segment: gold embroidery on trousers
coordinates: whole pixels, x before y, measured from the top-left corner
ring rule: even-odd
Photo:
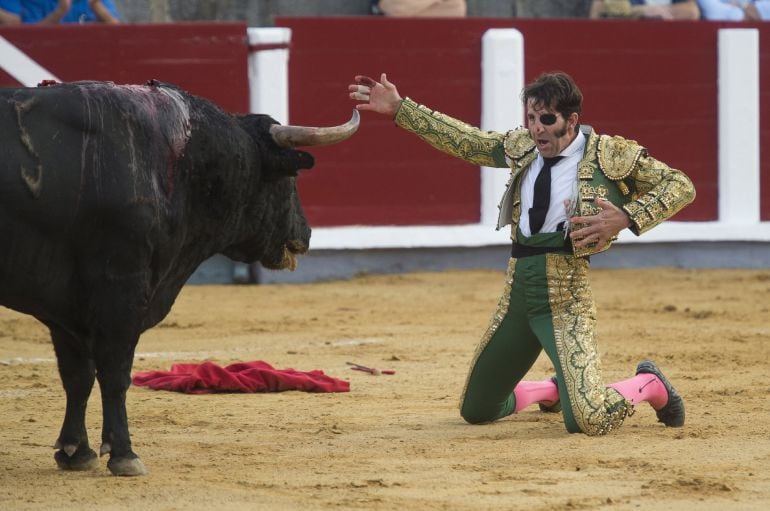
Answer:
[[[596,309],[588,281],[588,263],[585,259],[548,253],[546,259],[549,300],[551,310],[556,348],[571,406],[571,411],[581,431],[589,435],[603,435],[619,427],[633,408],[616,390],[605,388],[601,375],[600,361],[595,336]]]

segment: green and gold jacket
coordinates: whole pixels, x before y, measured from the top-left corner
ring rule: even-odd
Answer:
[[[605,198],[624,210],[632,221],[631,232],[640,235],[674,215],[694,199],[695,190],[690,179],[683,173],[649,156],[645,148],[633,141],[622,138],[596,134],[590,127],[582,126],[581,131],[586,137],[585,153],[577,168],[577,199],[576,216],[589,216],[597,214],[601,209],[593,202],[596,197]],[[446,153],[480,166],[510,168],[511,173],[499,209],[498,230],[508,224],[512,224],[511,237],[515,241],[521,211],[520,190],[522,179],[537,155],[535,144],[526,128],[522,128],[503,133],[484,131],[405,98],[395,116],[395,121],[398,126],[415,134],[434,147]],[[586,256],[607,250],[611,245],[612,240],[600,247],[596,243],[573,251],[575,256]],[[581,225],[573,225],[572,230],[580,229]]]

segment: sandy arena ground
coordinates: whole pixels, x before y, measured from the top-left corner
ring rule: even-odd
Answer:
[[[302,393],[187,395],[133,387],[129,392],[128,407],[134,448],[151,472],[144,478],[111,477],[103,458],[97,471],[69,474],[56,469],[52,448],[64,413],[64,398],[46,331],[31,318],[0,308],[0,510],[181,510],[204,509],[238,510],[361,509],[384,510],[578,510],[770,510],[770,270],[664,270],[594,270],[593,280],[599,313],[599,335],[606,381],[632,376],[637,362],[651,356],[685,397],[688,421],[683,429],[668,429],[658,423],[651,408],[642,404],[619,431],[601,439],[565,433],[560,415],[540,413],[536,406],[491,425],[469,426],[459,418],[457,405],[470,359],[503,287],[501,271],[464,271],[361,277],[350,281],[301,285],[245,286],[187,286],[166,321],[143,336],[138,348],[134,370],[168,369],[173,362],[213,360],[224,365],[236,361],[264,360],[279,368],[318,369],[351,382],[351,392],[334,394]],[[87,423],[92,444],[98,446],[101,426],[100,401],[95,390]],[[396,375],[370,375],[348,369],[347,361],[396,371]],[[531,372],[531,380],[550,376],[550,362],[542,355]]]

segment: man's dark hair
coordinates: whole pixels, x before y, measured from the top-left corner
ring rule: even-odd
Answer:
[[[558,71],[556,72],[544,73],[524,88],[521,95],[524,106],[531,98],[537,105],[541,104],[558,112],[565,118],[574,113],[581,114],[583,96],[578,86],[568,74]]]

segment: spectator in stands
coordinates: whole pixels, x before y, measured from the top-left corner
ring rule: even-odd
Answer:
[[[766,0],[697,0],[703,19],[710,20],[733,21],[757,21],[770,20],[770,1]]]
[[[0,0],[0,25],[12,25],[21,23],[20,9],[21,11],[20,0]]]
[[[679,20],[696,20],[700,18],[700,12],[696,0],[593,0],[590,11],[590,18],[633,18]]]
[[[462,17],[466,16],[467,10],[466,0],[372,0],[372,13],[388,16],[397,17]]]
[[[119,15],[112,0],[1,0],[0,9],[6,4],[13,4],[17,6],[15,11],[22,23],[56,24],[61,23],[86,23],[90,22],[119,23]]]

